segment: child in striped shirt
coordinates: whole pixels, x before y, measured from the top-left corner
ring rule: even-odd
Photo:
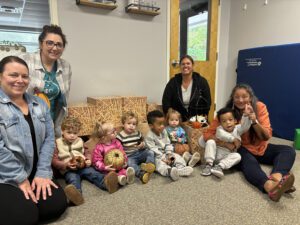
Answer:
[[[137,115],[132,112],[125,112],[122,117],[123,130],[117,135],[117,139],[121,142],[128,158],[128,166],[134,168],[136,176],[141,180],[144,184],[148,182],[151,174],[155,171],[154,157],[154,153],[146,148],[141,132],[136,129],[138,124],[138,120]]]

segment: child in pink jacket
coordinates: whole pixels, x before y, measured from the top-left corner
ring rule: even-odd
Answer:
[[[128,160],[126,154],[123,149],[123,147],[119,140],[116,139],[116,130],[113,124],[108,122],[104,122],[96,125],[95,135],[100,139],[95,148],[93,153],[92,162],[95,169],[101,172],[107,173],[113,171],[117,172],[118,176],[118,180],[119,184],[123,186],[127,183],[130,184],[134,183],[135,179],[135,172],[133,168],[129,166],[126,170]],[[105,165],[104,161],[105,155],[109,153],[112,149],[119,149],[123,154],[125,161],[122,168],[118,170],[111,165]]]

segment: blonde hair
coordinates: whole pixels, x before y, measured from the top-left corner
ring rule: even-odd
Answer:
[[[101,139],[107,135],[110,130],[114,128],[114,125],[113,124],[109,122],[104,121],[102,122],[97,122],[95,126],[94,131],[92,135],[92,137],[96,137]]]
[[[82,124],[81,123],[79,119],[75,117],[67,116],[69,117],[66,117],[63,121],[61,125],[61,130],[64,131],[66,130],[75,132],[79,132],[81,129]]]
[[[131,111],[128,111],[124,113],[123,114],[121,118],[121,121],[124,126],[124,122],[125,123],[127,119],[135,118],[136,120],[137,125],[138,123],[138,117],[135,113]]]
[[[179,120],[179,125],[182,123],[181,114],[177,111],[172,108],[169,108],[167,113],[166,116],[166,122],[167,124],[172,114],[173,115],[174,114],[178,116]]]

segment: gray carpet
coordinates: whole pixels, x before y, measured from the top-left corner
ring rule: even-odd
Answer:
[[[155,225],[225,225],[300,225],[300,205],[299,190],[292,194],[285,194],[278,203],[273,202],[269,200],[267,195],[262,193],[247,183],[240,172],[235,171],[227,172],[223,181],[213,177],[204,177],[200,175],[200,166],[195,168],[192,177],[186,178],[182,178],[176,182],[172,182],[167,178],[154,174],[148,184],[144,185],[138,180],[133,184],[125,187],[113,194],[109,194],[101,190],[87,182],[83,180],[83,190],[85,201],[83,205],[76,207],[69,207],[62,217],[54,223],[48,224],[79,225],[94,224],[111,225]],[[295,186],[300,188],[300,180],[296,178],[300,176],[300,150],[297,154],[296,162],[293,169],[296,179]],[[291,142],[273,138],[271,143],[282,143],[291,145]],[[270,167],[264,166],[265,171],[270,171]]]

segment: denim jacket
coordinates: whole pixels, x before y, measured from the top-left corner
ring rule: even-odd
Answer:
[[[16,186],[28,178],[32,170],[33,164],[33,158],[34,152],[30,128],[21,111],[0,88],[0,170],[0,183],[4,183],[14,185]],[[35,131],[38,156],[37,170],[35,176],[35,177],[52,178],[51,162],[55,146],[53,122],[51,118],[49,110],[45,102],[37,97],[25,93],[24,95],[31,115]]]

